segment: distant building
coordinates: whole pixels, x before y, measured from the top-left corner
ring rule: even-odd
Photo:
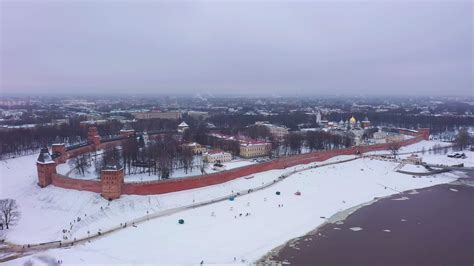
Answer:
[[[281,139],[289,133],[288,128],[281,126],[275,125],[268,122],[256,122],[255,125],[264,126],[268,128],[270,132],[271,135],[279,139]]]
[[[362,122],[362,126],[365,130],[365,128],[369,128],[371,125],[371,123],[367,116],[366,116]]]
[[[415,154],[412,154],[405,159],[406,162],[419,165],[420,164],[422,164],[422,158]]]
[[[191,143],[187,143],[182,145],[184,147],[191,149],[194,154],[203,154],[205,153],[207,149],[200,144],[195,142]]]
[[[373,137],[375,143],[378,144],[386,143],[386,138],[388,134],[389,133],[385,132],[380,131],[378,132],[374,132]]]
[[[403,141],[405,139],[404,135],[398,133],[388,132],[378,131],[380,132],[375,132],[373,135],[374,142],[378,144],[384,143],[395,142]]]
[[[149,112],[142,112],[132,113],[132,114],[135,118],[140,120],[155,119],[164,119],[177,120],[181,119],[181,112],[176,111],[170,112],[164,112],[153,111]]]
[[[244,158],[251,158],[258,157],[267,156],[270,154],[271,150],[271,144],[266,142],[257,142],[253,141],[255,142],[241,142],[240,145],[240,156]]]
[[[230,153],[226,152],[222,151],[224,150],[214,149],[216,150],[211,150],[207,152],[203,155],[203,160],[204,160],[209,163],[220,163],[227,162],[232,160],[232,156]]]
[[[357,120],[353,115],[349,120],[350,127],[352,128],[356,127],[357,121]]]
[[[129,123],[125,123],[124,127],[119,131],[120,136],[127,137],[129,137],[135,135],[135,131],[131,126]]]
[[[177,130],[177,131],[182,133],[183,132],[190,127],[189,126],[189,125],[183,121],[183,122],[178,125]]]
[[[124,123],[127,121],[127,118],[123,116],[117,115],[112,115],[114,116],[110,116],[109,115],[108,120],[114,120]]]
[[[327,119],[323,118],[322,119],[320,122],[320,126],[327,127],[329,122]]]
[[[318,110],[316,114],[316,124],[321,125],[322,118],[321,114],[322,113]]]
[[[64,124],[69,125],[69,119],[65,118],[67,119],[52,119],[52,122],[50,122],[54,125],[62,125]]]
[[[386,137],[386,141],[387,143],[392,142],[399,142],[405,140],[405,136],[401,134],[395,133],[391,134],[390,134]]]
[[[208,112],[196,111],[188,111],[188,116],[195,119],[200,120],[200,119],[204,120],[208,118],[209,117],[209,113]]]
[[[84,127],[84,128],[89,126],[96,125],[103,125],[107,123],[107,120],[84,120],[86,121],[81,121],[80,123],[80,127]]]
[[[147,132],[145,131],[142,135],[145,145],[148,145],[149,141],[149,136]]]
[[[354,129],[350,131],[351,135],[353,136],[354,144],[358,146],[363,144],[363,138],[364,130],[360,129]]]

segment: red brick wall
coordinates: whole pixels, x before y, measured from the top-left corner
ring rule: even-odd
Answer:
[[[194,177],[147,182],[137,183],[124,183],[121,188],[123,194],[149,195],[166,193],[203,187],[222,183],[244,176],[275,169],[281,169],[301,164],[305,164],[318,161],[323,161],[339,155],[355,155],[357,150],[363,153],[373,151],[388,150],[388,144],[377,144],[375,145],[354,147],[342,149],[316,152],[286,157],[263,163],[251,165],[217,173]],[[84,190],[101,193],[101,183],[97,181],[74,179],[62,176],[57,174],[53,174],[53,185],[60,187],[80,190]],[[402,144],[404,146],[413,144],[425,139],[426,135],[418,135],[420,136],[403,141]],[[89,146],[70,151],[75,154],[79,154],[79,150],[85,152],[89,151],[94,148]],[[107,146],[119,145],[120,141],[106,143]]]
[[[195,177],[150,182],[140,183],[125,183],[122,188],[123,194],[132,194],[143,195],[160,194],[179,191],[183,190],[203,187],[222,183],[244,176],[274,169],[282,169],[286,167],[290,167],[301,164],[305,164],[318,161],[324,161],[335,156],[344,155],[351,155],[355,154],[357,150],[364,152],[386,150],[388,149],[388,144],[377,144],[368,146],[354,147],[343,149],[324,151],[304,154],[282,158],[269,162],[262,163],[229,170],[224,172]],[[423,140],[423,136],[419,136],[402,142],[402,146],[410,145]]]
[[[430,133],[430,129],[428,128],[420,128],[415,131],[404,129],[399,129],[399,131],[401,134],[413,136],[421,136],[424,138],[422,139],[428,140],[429,138]]]
[[[86,146],[82,147],[67,151],[66,154],[66,156],[69,160],[69,158],[73,158],[81,154],[82,154],[95,151],[95,148],[91,145]]]
[[[84,180],[71,178],[58,174],[53,174],[52,177],[52,184],[55,186],[68,189],[72,189],[84,191],[88,191],[92,192],[101,193],[101,189],[100,182],[95,180]]]
[[[52,148],[52,152],[55,153],[59,153],[60,155],[59,157],[55,158],[55,162],[59,164],[61,163],[65,163],[67,159],[66,149],[65,144],[53,144]]]

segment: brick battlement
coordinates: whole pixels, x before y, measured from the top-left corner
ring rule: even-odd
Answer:
[[[220,172],[200,176],[135,183],[124,183],[124,174],[122,169],[113,171],[108,170],[101,172],[101,180],[83,180],[70,178],[56,173],[56,166],[59,162],[54,163],[50,165],[38,164],[38,171],[39,185],[43,187],[52,184],[58,187],[101,193],[103,197],[110,200],[119,198],[121,194],[146,195],[161,194],[209,186],[224,183],[241,177],[275,169],[282,169],[298,165],[327,160],[333,157],[343,155],[353,155],[357,153],[364,153],[374,151],[389,150],[389,143],[381,144],[362,146],[333,150],[321,151],[285,157],[262,163],[249,165]],[[120,145],[123,139],[104,143],[95,143],[65,152],[65,158],[72,158],[80,154],[93,151],[98,148],[100,149]],[[415,137],[399,142],[403,146],[410,145],[429,138],[429,129],[421,129],[418,131],[406,131],[414,134]]]

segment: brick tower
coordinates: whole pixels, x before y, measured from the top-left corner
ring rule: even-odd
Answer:
[[[65,143],[57,143],[52,145],[52,156],[54,159],[58,164],[65,163],[67,159]]]
[[[419,131],[425,140],[429,140],[430,132],[430,128],[419,128],[418,131],[418,133]]]
[[[125,137],[129,137],[135,135],[135,131],[131,126],[129,123],[126,123],[123,128],[119,131],[120,136]]]
[[[98,132],[97,127],[89,127],[88,132],[88,141],[92,143],[95,147],[98,147],[100,144],[100,136]]]
[[[113,165],[109,165],[104,168],[101,172],[101,189],[102,191],[101,196],[108,200],[111,200],[119,198],[122,192],[122,185],[124,181],[124,174],[123,167],[117,164]]]
[[[56,163],[52,158],[48,150],[48,148],[42,148],[37,160],[36,165],[37,163],[38,182],[39,187],[45,187],[52,183],[52,175],[57,173],[56,172]]]

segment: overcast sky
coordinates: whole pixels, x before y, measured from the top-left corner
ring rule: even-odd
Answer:
[[[1,65],[0,88],[2,93],[122,93],[131,92],[165,94],[193,94],[200,92],[239,94],[294,94],[303,95],[334,94],[447,95],[473,95],[473,2],[432,1],[298,2],[182,2],[178,3],[150,1],[1,1],[1,38],[0,57]]]

